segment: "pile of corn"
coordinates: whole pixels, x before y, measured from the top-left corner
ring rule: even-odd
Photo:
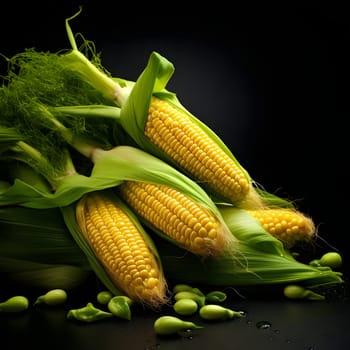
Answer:
[[[166,85],[174,71],[173,64],[154,51],[136,83],[113,77],[103,67],[95,54],[90,58],[78,49],[68,19],[66,23],[72,49],[60,54],[43,53],[27,50],[10,59],[9,75],[3,79],[0,124],[0,159],[2,172],[0,180],[0,270],[10,276],[53,288],[72,287],[82,282],[84,272],[92,270],[109,290],[116,294],[125,294],[134,301],[156,308],[168,302],[169,282],[201,283],[230,286],[253,286],[296,282],[312,287],[342,283],[341,275],[329,268],[319,268],[295,260],[290,252],[301,243],[310,245],[317,237],[315,225],[310,217],[300,212],[291,202],[273,195],[256,186],[252,178],[217,135],[182,106],[175,94],[168,91]],[[53,284],[45,278],[35,279],[30,274],[32,270],[53,271],[64,267],[66,281],[57,277]],[[19,227],[27,229],[18,233]]]

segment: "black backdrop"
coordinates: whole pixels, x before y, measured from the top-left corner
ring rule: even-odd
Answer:
[[[115,76],[135,80],[144,68],[151,51],[157,51],[169,59],[175,66],[175,72],[168,85],[168,89],[177,93],[180,100],[189,110],[212,128],[224,141],[255,180],[271,192],[296,200],[301,210],[313,217],[319,229],[319,235],[343,252],[348,233],[348,139],[347,135],[349,58],[349,23],[345,9],[318,5],[309,5],[285,7],[266,6],[262,7],[222,5],[218,2],[188,7],[186,3],[144,2],[140,4],[103,1],[52,1],[44,3],[27,2],[1,5],[0,40],[0,53],[9,56],[28,47],[44,50],[56,51],[70,47],[63,22],[83,5],[83,11],[71,24],[73,31],[82,33],[86,39],[93,40],[105,66]],[[0,59],[2,74],[6,68],[5,61]]]

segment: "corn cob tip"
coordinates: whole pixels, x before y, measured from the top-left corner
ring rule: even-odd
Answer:
[[[245,197],[236,204],[238,208],[250,210],[257,209],[261,209],[266,207],[266,205],[263,200],[259,193],[256,190],[253,185],[251,185]]]
[[[134,222],[123,209],[114,199],[99,192],[93,192],[82,197],[77,206],[76,211],[77,222],[88,244],[116,287],[126,295],[135,301],[157,309],[161,305],[166,304],[168,300],[166,296],[167,290],[166,281],[158,259],[157,259],[144,238],[139,228],[135,226]]]
[[[257,219],[266,231],[281,241],[287,249],[291,248],[300,242],[311,242],[317,235],[317,231],[314,222],[312,218],[297,210],[292,208],[270,208],[266,209],[247,210],[251,215]]]

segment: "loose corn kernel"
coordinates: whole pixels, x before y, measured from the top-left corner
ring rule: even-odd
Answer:
[[[77,221],[88,243],[99,260],[116,286],[132,299],[153,306],[158,306],[166,302],[166,282],[158,262],[145,241],[143,236],[126,213],[115,201],[99,192],[95,192],[85,195],[79,202],[77,208]]]
[[[167,154],[188,174],[200,183],[233,202],[240,201],[246,197],[251,189],[251,184],[248,176],[205,132],[184,113],[172,106],[166,101],[153,97],[150,105],[148,117],[145,127],[144,133],[154,144]]]
[[[119,194],[138,215],[154,227],[169,237],[177,241],[179,245],[195,254],[204,256],[221,254],[233,239],[232,235],[214,215],[187,196],[181,192],[171,187],[163,185],[142,182],[126,181],[118,187]],[[149,198],[146,202],[145,198]]]
[[[287,248],[293,247],[297,242],[304,241],[310,241],[316,234],[315,226],[311,218],[308,217],[299,211],[293,209],[281,208],[275,208],[271,209],[246,210],[249,213],[259,221],[266,231],[278,239],[282,241]]]

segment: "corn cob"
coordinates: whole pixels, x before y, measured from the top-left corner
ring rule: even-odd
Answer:
[[[284,246],[287,248],[291,248],[297,243],[303,241],[311,241],[316,234],[315,226],[311,218],[294,209],[280,208],[272,208],[274,209],[269,209],[247,210],[249,214],[258,220],[262,225],[264,229],[276,238],[283,242]]]
[[[81,230],[93,251],[104,267],[112,280],[124,293],[132,299],[153,306],[157,306],[166,302],[166,284],[162,270],[140,231],[122,208],[113,199],[98,192],[93,192],[82,197],[77,206],[77,221]]]
[[[220,255],[228,247],[233,248],[234,237],[217,217],[189,197],[183,193],[169,186],[144,182],[126,181],[118,187],[119,194],[124,201],[147,223],[165,235],[165,237],[175,241],[180,246],[195,254],[203,256]]]
[[[169,156],[189,175],[205,187],[234,203],[241,201],[247,197],[252,191],[251,181],[246,171],[227,154],[221,148],[215,141],[211,138],[185,113],[173,106],[167,101],[152,97],[146,124],[144,130],[145,136],[149,138],[151,142]]]

